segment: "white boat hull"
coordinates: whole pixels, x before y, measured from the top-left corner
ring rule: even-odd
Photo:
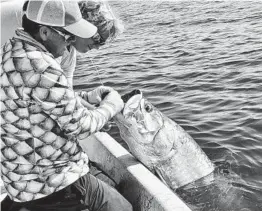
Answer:
[[[99,164],[102,169],[115,180],[120,188],[119,190],[124,197],[133,205],[134,211],[191,211],[185,203],[170,189],[165,185],[133,156],[109,135],[107,133],[99,132],[85,140],[81,140],[80,144],[89,156],[91,160]]]

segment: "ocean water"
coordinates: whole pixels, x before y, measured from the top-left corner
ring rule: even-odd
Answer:
[[[77,90],[88,90],[102,84],[113,87],[122,94],[138,88],[144,92],[144,96],[152,102],[159,110],[182,126],[195,140],[207,154],[217,167],[216,171],[226,179],[219,183],[223,190],[217,198],[225,198],[228,204],[224,206],[216,203],[216,196],[210,197],[204,194],[199,196],[200,191],[209,193],[212,188],[207,187],[188,193],[180,193],[180,197],[187,202],[193,210],[213,211],[262,211],[262,58],[262,1],[256,1],[123,1],[110,2],[114,10],[123,21],[125,26],[125,31],[116,41],[105,46],[99,50],[88,53],[79,57],[74,83]],[[117,128],[113,127],[109,133],[125,146],[118,134]]]

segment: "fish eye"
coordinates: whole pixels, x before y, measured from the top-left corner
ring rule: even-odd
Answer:
[[[149,114],[153,109],[152,105],[148,104],[145,105],[145,109]]]

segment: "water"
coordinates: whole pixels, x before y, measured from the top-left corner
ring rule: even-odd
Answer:
[[[217,172],[226,179],[219,184],[224,184],[224,193],[218,197],[230,196],[239,198],[242,206],[232,203],[224,210],[217,205],[206,195],[203,199],[209,202],[207,206],[200,203],[202,199],[192,192],[179,195],[195,210],[237,211],[246,208],[253,211],[262,211],[262,205],[262,79],[261,65],[262,61],[262,1],[178,1],[174,2],[154,1],[119,1],[110,3],[114,9],[125,23],[126,30],[116,42],[108,45],[98,51],[91,52],[79,58],[75,81],[76,89],[88,90],[101,84],[100,77],[104,85],[112,86],[122,94],[137,88],[141,89],[146,97],[160,110],[183,127],[196,141],[207,154],[217,167]],[[124,145],[120,140],[116,127],[109,133]],[[94,67],[90,62],[90,57],[99,71],[99,76]]]

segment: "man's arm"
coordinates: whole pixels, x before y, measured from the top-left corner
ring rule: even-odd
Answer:
[[[41,74],[41,78],[37,86],[33,88],[31,96],[35,101],[41,107],[43,111],[56,121],[65,134],[69,136],[78,136],[79,139],[82,139],[91,134],[101,129],[107,122],[110,119],[123,108],[123,102],[120,96],[117,92],[112,89],[101,102],[99,106],[92,110],[86,108],[81,102],[82,99],[68,85],[67,79],[61,70],[54,69],[54,68],[49,67]]]

